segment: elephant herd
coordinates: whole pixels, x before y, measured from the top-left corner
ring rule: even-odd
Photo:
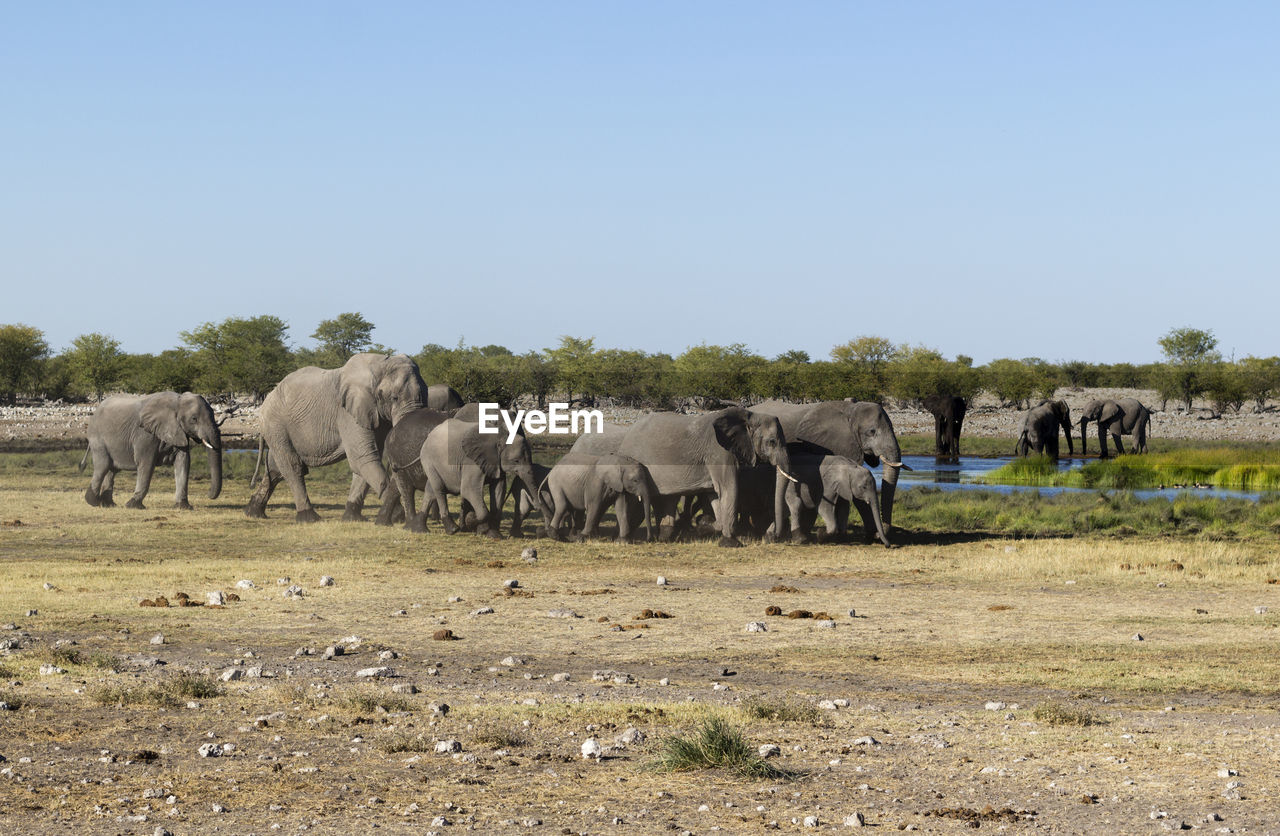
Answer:
[[[547,537],[592,537],[605,510],[614,506],[621,540],[637,535],[642,522],[646,536],[668,541],[693,526],[699,510],[711,518],[721,546],[737,546],[744,531],[763,538],[805,539],[819,513],[831,535],[844,535],[850,507],[858,508],[866,535],[887,545],[898,473],[903,467],[897,439],[887,413],[877,404],[839,401],[800,405],[774,401],[699,415],[653,412],[630,426],[606,425],[604,432],[582,435],[568,454],[550,468],[535,465],[524,430],[511,437],[481,431],[478,404],[465,404],[450,387],[425,385],[413,360],[405,355],[356,354],[341,369],[302,368],[283,378],[261,405],[257,486],[244,510],[249,517],[263,517],[272,492],[283,480],[291,487],[298,522],[318,521],[304,482],[309,469],[347,459],[353,473],[343,519],[358,519],[370,488],[383,500],[377,522],[389,524],[402,517],[408,529],[425,532],[428,519],[437,518],[446,534],[467,526],[494,537],[509,494],[514,498],[512,533],[521,534],[523,517],[537,508]],[[169,392],[146,396],[115,396],[104,401],[89,422],[88,433],[95,473],[85,496],[90,505],[111,505],[114,474],[121,470],[138,470],[138,484],[129,506],[141,508],[155,464],[174,463],[177,506],[185,508],[190,446],[197,441],[210,449],[211,499],[220,494],[222,439],[210,405],[196,394]],[[455,521],[446,501],[449,495],[459,496],[461,521]],[[868,468],[884,464],[880,495]]]
[[[377,523],[390,524],[402,519],[409,530],[424,532],[432,518],[449,534],[466,527],[494,537],[509,495],[515,500],[510,530],[519,536],[525,516],[537,508],[547,537],[593,537],[604,512],[614,507],[619,539],[630,539],[644,525],[645,536],[667,541],[693,528],[700,511],[710,520],[722,546],[737,546],[743,533],[766,539],[804,540],[820,514],[828,536],[845,537],[850,507],[858,509],[866,537],[887,544],[898,477],[904,466],[891,420],[881,405],[850,400],[800,404],[774,400],[697,415],[654,411],[629,426],[605,425],[604,431],[580,436],[569,453],[549,469],[536,464],[523,429],[512,436],[481,431],[479,405],[465,403],[450,386],[425,384],[411,357],[362,352],[338,369],[302,368],[288,375],[267,395],[261,407],[256,486],[244,510],[248,517],[264,517],[271,494],[282,481],[289,483],[299,523],[318,520],[304,484],[309,469],[346,459],[353,471],[343,519],[359,519],[370,488],[383,500]],[[79,467],[93,454],[93,476],[84,498],[92,506],[113,506],[114,475],[121,470],[137,470],[137,486],[127,506],[141,508],[156,464],[175,465],[175,505],[186,509],[190,448],[197,443],[209,448],[210,498],[218,498],[222,485],[222,437],[211,406],[197,394],[165,392],[146,396],[122,395],[106,399],[88,422],[88,450]],[[1145,452],[1149,411],[1136,399],[1090,401],[1078,417],[1083,450],[1088,422],[1096,422],[1102,457],[1108,456],[1107,434],[1122,454],[1121,434],[1134,437],[1134,452]],[[1063,400],[1042,401],[1026,413],[1014,452],[1058,454],[1058,432],[1065,433],[1069,452],[1074,453],[1071,412]],[[958,456],[965,399],[941,394],[924,400],[936,419],[938,455]],[[459,496],[460,522],[449,512],[448,495]],[[884,465],[879,494],[868,468]]]

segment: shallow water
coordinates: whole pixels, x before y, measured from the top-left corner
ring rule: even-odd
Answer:
[[[921,486],[926,486],[948,490],[987,490],[999,493],[1013,493],[1027,491],[1037,491],[1044,495],[1072,492],[1096,492],[1098,489],[1017,485],[990,485],[978,483],[978,478],[1012,461],[1012,457],[960,457],[958,461],[941,459],[930,456],[904,456],[903,461],[913,471],[903,471],[898,479],[899,491]],[[1266,491],[1251,491],[1211,488],[1167,488],[1134,491],[1134,495],[1143,498],[1163,497],[1170,499],[1183,495],[1203,497],[1247,499],[1252,501],[1280,499],[1280,492]],[[1087,460],[1083,458],[1065,456],[1059,462],[1060,469],[1080,468]],[[878,480],[880,475],[878,467],[875,472]]]

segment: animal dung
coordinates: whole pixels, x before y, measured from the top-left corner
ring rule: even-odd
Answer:
[[[654,619],[668,619],[673,617],[669,614],[660,610],[654,610],[646,608],[638,615],[632,618],[636,621]]]
[[[775,605],[771,605],[765,609],[765,616],[781,616],[782,612],[781,608]]]
[[[450,629],[441,629],[434,632],[432,638],[437,641],[449,641],[458,639]]]
[[[786,617],[790,619],[809,619],[814,617],[814,614],[810,611],[802,609],[798,609],[787,613]]]
[[[799,589],[795,587],[786,585],[774,585],[769,591],[772,593],[800,593]]]

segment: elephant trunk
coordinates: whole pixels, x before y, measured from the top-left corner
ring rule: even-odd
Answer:
[[[1081,418],[1079,422],[1082,450],[1081,455],[1087,455],[1087,428],[1088,418]]]
[[[871,513],[875,526],[878,538],[885,547],[890,547],[890,542],[887,535],[880,511],[874,502],[869,503]]]
[[[219,445],[218,447],[210,447],[208,454],[208,461],[210,476],[209,499],[217,499],[220,495],[222,488],[222,449]]]
[[[892,510],[899,474],[902,469],[909,469],[902,463],[900,450],[896,438],[892,438],[878,454],[883,464],[880,499],[881,509],[881,515],[884,530],[889,531],[892,527]]]
[[[775,483],[774,500],[774,526],[775,536],[782,538],[782,522],[785,518],[786,512],[785,494],[787,482],[793,482],[797,481],[791,473],[792,467],[789,456],[785,446],[780,447],[773,463],[776,467],[778,472]]]
[[[641,498],[645,520],[646,540],[652,543],[653,537],[652,532],[651,491],[647,488],[641,492]]]

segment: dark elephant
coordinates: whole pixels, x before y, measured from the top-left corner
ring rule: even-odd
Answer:
[[[790,535],[793,542],[806,542],[816,514],[822,515],[826,528],[825,539],[843,536],[844,515],[837,513],[837,503],[851,504],[858,509],[867,530],[874,531],[875,535],[887,548],[890,544],[880,517],[874,476],[862,463],[840,456],[797,454],[790,456],[796,481],[785,485],[785,495],[792,522]]]
[[[451,411],[463,407],[464,401],[458,392],[446,384],[432,384],[427,387],[425,401],[426,407],[442,411]]]
[[[393,426],[385,441],[385,452],[391,475],[391,481],[375,521],[378,525],[390,525],[402,515],[396,511],[401,510],[407,528],[417,531],[425,531],[426,508],[422,516],[415,515],[416,491],[425,490],[428,484],[420,460],[422,445],[433,429],[455,414],[456,410],[443,411],[436,408],[425,407],[409,412]]]
[[[967,408],[967,402],[963,397],[945,394],[934,394],[923,398],[923,406],[935,417],[935,455],[957,458],[961,455],[959,443],[963,422]]]
[[[1071,419],[1069,407],[1063,400],[1045,400],[1025,413],[1021,431],[1015,446],[1015,455],[1028,455],[1031,451],[1047,454],[1056,461],[1059,457],[1058,433],[1062,432],[1066,436],[1069,454],[1074,455],[1073,443],[1071,431]]]
[[[677,503],[680,497],[708,493],[715,494],[717,527],[721,533],[719,545],[729,547],[741,546],[734,534],[739,502],[739,471],[765,461],[786,474],[790,466],[783,431],[776,417],[735,407],[714,412],[698,415],[651,413],[638,420],[626,434],[618,453],[640,462],[648,471],[659,495],[656,512],[661,518],[659,539],[669,540],[674,534]]]
[[[263,517],[272,492],[282,479],[290,485],[299,523],[319,520],[308,496],[304,479],[309,468],[347,460],[354,474],[343,519],[359,519],[365,493],[371,486],[379,497],[384,495],[390,479],[382,463],[383,444],[394,424],[411,411],[423,407],[427,389],[413,360],[404,354],[356,353],[340,369],[303,368],[290,373],[266,396],[260,411],[260,461],[264,446],[267,453],[267,473],[244,510],[248,517]]]
[[[173,464],[175,480],[175,508],[190,509],[187,492],[192,441],[209,448],[210,499],[217,499],[222,489],[222,442],[219,425],[209,404],[198,394],[167,391],[148,395],[119,395],[108,398],[99,405],[88,423],[88,448],[80,464],[81,473],[90,454],[93,458],[93,476],[84,498],[90,506],[113,507],[114,474],[122,470],[137,470],[135,491],[125,506],[143,509],[143,500],[148,492],[156,464]]]
[[[751,409],[778,417],[788,442],[803,442],[810,452],[844,456],[872,467],[883,464],[880,494],[880,509],[884,529],[891,532],[892,510],[900,470],[907,469],[901,460],[900,448],[889,416],[879,404],[868,402],[832,401],[809,404],[794,404],[783,401],[770,400],[756,405]],[[779,484],[775,489],[775,519],[782,519],[784,512],[784,486]]]
[[[1101,459],[1109,457],[1106,436],[1109,432],[1120,455],[1125,453],[1121,440],[1121,435],[1131,435],[1134,440],[1133,453],[1145,453],[1147,449],[1147,429],[1150,418],[1149,410],[1137,400],[1132,398],[1124,398],[1119,400],[1099,399],[1090,400],[1084,407],[1079,419],[1080,432],[1082,443],[1082,454],[1087,453],[1087,424],[1092,421],[1097,423]]]

